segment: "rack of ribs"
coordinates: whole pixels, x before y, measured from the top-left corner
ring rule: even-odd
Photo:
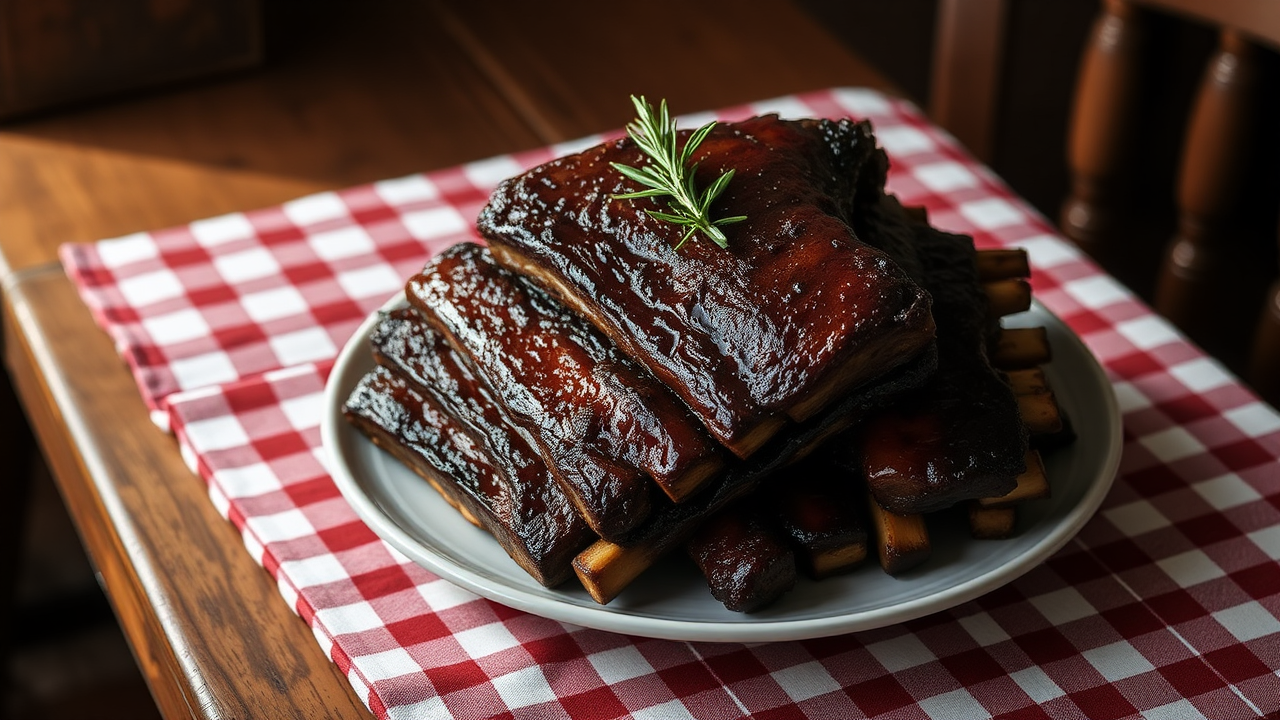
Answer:
[[[547,163],[501,183],[477,220],[488,247],[462,243],[433,258],[405,287],[411,308],[388,314],[373,336],[379,370],[365,378],[347,406],[350,418],[493,532],[516,559],[544,583],[560,580],[572,546],[572,569],[597,602],[607,603],[659,557],[682,546],[711,579],[712,593],[737,610],[759,609],[791,586],[798,566],[814,577],[848,569],[868,554],[867,511],[879,535],[939,508],[968,502],[986,522],[1005,521],[1009,504],[1033,492],[1025,417],[1050,394],[1031,375],[1014,383],[993,368],[1044,361],[1034,337],[999,329],[998,316],[1030,302],[1023,254],[1005,253],[978,266],[971,239],[939,232],[884,192],[888,162],[866,122],[765,118],[716,126],[694,153],[701,185],[733,168],[736,176],[716,202],[716,215],[745,215],[747,220],[726,227],[728,249],[701,240],[678,246],[683,230],[646,213],[663,208],[654,198],[617,199],[637,187],[611,165],[641,165],[641,153],[631,139],[615,140]],[[555,507],[555,552],[530,542],[531,518],[493,509],[500,493],[480,489],[503,487],[520,507]],[[824,469],[821,484],[787,487],[805,458]],[[891,565],[895,572],[928,555],[918,548]],[[817,512],[840,498],[840,512]]]
[[[643,156],[631,139],[618,140],[550,162],[502,183],[481,213],[477,224],[499,263],[532,279],[595,325],[623,351],[671,388],[718,441],[742,459],[753,455],[787,424],[808,420],[855,388],[914,358],[932,344],[934,332],[927,294],[883,253],[858,240],[847,221],[860,196],[879,197],[888,163],[866,123],[821,120],[787,121],[769,116],[714,127],[695,154],[698,181],[704,184],[732,167],[737,172],[716,206],[722,215],[745,215],[748,220],[727,227],[728,249],[700,240],[677,249],[681,228],[651,217],[644,211],[662,209],[657,200],[617,200],[613,196],[637,189],[609,164],[640,165]]]
[[[853,516],[870,513],[881,539],[882,563],[890,573],[899,573],[929,558],[922,515],[972,500],[1003,497],[1013,490],[1026,469],[1028,434],[1016,392],[1004,374],[991,367],[986,350],[999,334],[999,314],[1026,308],[990,300],[991,282],[1002,288],[1026,273],[1024,253],[983,254],[981,269],[971,238],[937,231],[886,195],[861,207],[852,222],[859,237],[887,253],[930,293],[938,340],[938,369],[925,384],[898,396],[892,405],[879,411],[817,461],[784,470],[765,492],[777,497],[780,508],[801,497],[800,483],[825,480],[824,497],[846,517],[832,549],[851,556],[866,554],[866,534],[859,538]],[[714,520],[726,535],[713,543],[703,528],[697,535],[700,562],[714,596],[739,608],[759,609],[787,590],[776,578],[776,571],[747,556],[751,548],[769,546],[763,535],[790,538],[797,553],[809,550],[796,541],[796,519],[776,518],[770,526],[753,525],[754,534],[728,531],[759,515],[753,508],[725,510]]]

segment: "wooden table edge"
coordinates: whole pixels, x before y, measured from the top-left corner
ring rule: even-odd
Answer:
[[[83,407],[84,379],[78,392],[65,374],[78,363],[95,364],[96,391],[110,395],[127,415],[148,415],[130,373],[58,264],[20,270],[3,279],[5,363],[59,489],[159,709],[166,718],[258,717],[264,707],[236,707],[228,699],[299,698],[313,702],[311,707],[293,704],[290,709],[300,717],[371,717],[337,666],[323,654],[310,629],[283,601],[270,575],[246,552],[237,530],[212,507],[203,482],[182,464],[173,438],[147,422],[96,427],[71,408]],[[258,579],[251,595],[273,605],[261,609],[280,626],[268,629],[279,633],[276,650],[296,655],[304,665],[304,680],[315,687],[298,694],[287,659],[257,675],[232,676],[229,668],[221,668],[199,638],[218,629],[202,626],[197,608],[178,602],[167,586],[172,582],[158,562],[155,543],[174,542],[137,523],[121,488],[127,483],[110,461],[122,438],[111,436],[118,427],[148,427],[155,432],[131,439],[165,474],[180,470],[169,482],[188,484],[185,495],[196,489],[200,504],[186,509],[184,520],[201,523],[201,529],[222,537],[238,581],[249,575]],[[88,345],[69,359],[66,337],[80,338],[73,346]]]

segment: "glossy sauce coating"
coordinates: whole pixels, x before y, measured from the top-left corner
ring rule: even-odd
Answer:
[[[428,397],[476,440],[504,483],[509,513],[495,513],[495,518],[515,534],[531,556],[546,558],[543,563],[554,566],[558,576],[566,572],[573,555],[596,538],[554,479],[543,458],[469,370],[459,360],[442,336],[428,325],[412,308],[404,307],[383,314],[370,336],[376,361],[410,383],[414,390]]]
[[[662,486],[677,484],[688,474],[709,479],[722,462],[714,442],[665,387],[624,355],[605,337],[549,296],[493,263],[486,249],[473,244],[459,244],[438,256],[407,284],[408,298],[464,357],[492,395],[537,442],[566,491],[600,537],[616,537],[644,521],[651,508],[650,478]]]
[[[692,240],[676,251],[681,228],[647,216],[645,209],[665,210],[663,200],[615,200],[612,195],[638,189],[608,164],[612,161],[638,167],[645,161],[631,140],[614,141],[549,163],[501,184],[477,223],[500,262],[527,273],[595,323],[625,351],[676,391],[717,439],[741,457],[750,456],[781,426],[782,418],[803,421],[856,385],[912,358],[933,340],[927,297],[888,257],[856,240],[848,219],[856,196],[881,194],[887,165],[866,124],[824,121],[783,121],[771,116],[716,126],[697,151],[699,188],[732,167],[736,175],[714,207],[714,216],[747,215],[748,221],[724,227],[730,245],[726,251],[705,240]]]
[[[428,395],[486,446],[493,463],[505,465],[504,471],[521,485],[539,485],[554,481],[541,456],[467,368],[440,334],[433,329],[411,308],[404,307],[383,314],[371,334],[371,343],[376,361],[416,385],[417,390]]]
[[[569,577],[571,559],[592,537],[553,484],[517,484],[495,467],[483,447],[448,413],[413,384],[381,365],[364,377],[351,394],[343,409],[345,417],[375,442],[428,480],[454,504],[463,506],[497,539],[509,555],[541,583],[552,587]]]

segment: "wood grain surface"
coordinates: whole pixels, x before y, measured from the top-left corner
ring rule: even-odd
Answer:
[[[646,26],[617,4],[508,5],[498,14],[484,4],[453,1],[437,3],[283,3],[267,25],[267,64],[243,75],[105,102],[0,127],[0,274],[4,298],[5,362],[26,413],[161,711],[167,718],[360,717],[369,713],[278,593],[271,578],[245,552],[238,534],[210,505],[203,483],[183,465],[173,439],[151,425],[132,379],[57,263],[57,245],[157,229],[227,212],[269,206],[304,194],[446,166],[621,126],[630,117],[629,93],[668,98],[678,112],[706,109],[838,84],[889,86],[789,4],[768,4],[767,10],[716,0],[693,7],[673,0],[654,0],[658,16],[682,18],[674,33]],[[637,44],[643,36],[655,42],[642,58]]]
[[[438,0],[434,6],[448,31],[547,144],[623,126],[635,115],[627,96],[633,94],[666,99],[675,113],[711,110],[802,91],[841,85],[871,86],[896,93],[889,81],[789,4],[717,0],[683,3],[667,0],[646,4],[646,12],[607,8],[588,0],[560,0],[550,9],[538,3],[510,3],[498,19],[485,4],[460,0]]]

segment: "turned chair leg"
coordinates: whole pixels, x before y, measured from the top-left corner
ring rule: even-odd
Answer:
[[[1257,264],[1248,257],[1241,201],[1247,195],[1246,178],[1256,150],[1258,101],[1261,91],[1260,49],[1237,32],[1223,31],[1218,48],[1209,64],[1200,87],[1185,140],[1177,194],[1179,210],[1178,230],[1167,250],[1154,297],[1155,308],[1202,344],[1207,351],[1231,364],[1242,359],[1242,342],[1253,324],[1247,313],[1257,301],[1241,294],[1266,282],[1264,277],[1257,277]]]
[[[1074,102],[1067,151],[1071,180],[1070,192],[1062,210],[1060,225],[1067,236],[1107,268],[1123,277],[1127,274],[1116,270],[1133,254],[1120,227],[1124,209],[1131,202],[1126,189],[1130,186],[1133,149],[1139,136],[1138,101],[1142,79],[1141,55],[1147,43],[1145,24],[1140,10],[1121,0],[1106,0],[1095,23],[1081,65]]]

